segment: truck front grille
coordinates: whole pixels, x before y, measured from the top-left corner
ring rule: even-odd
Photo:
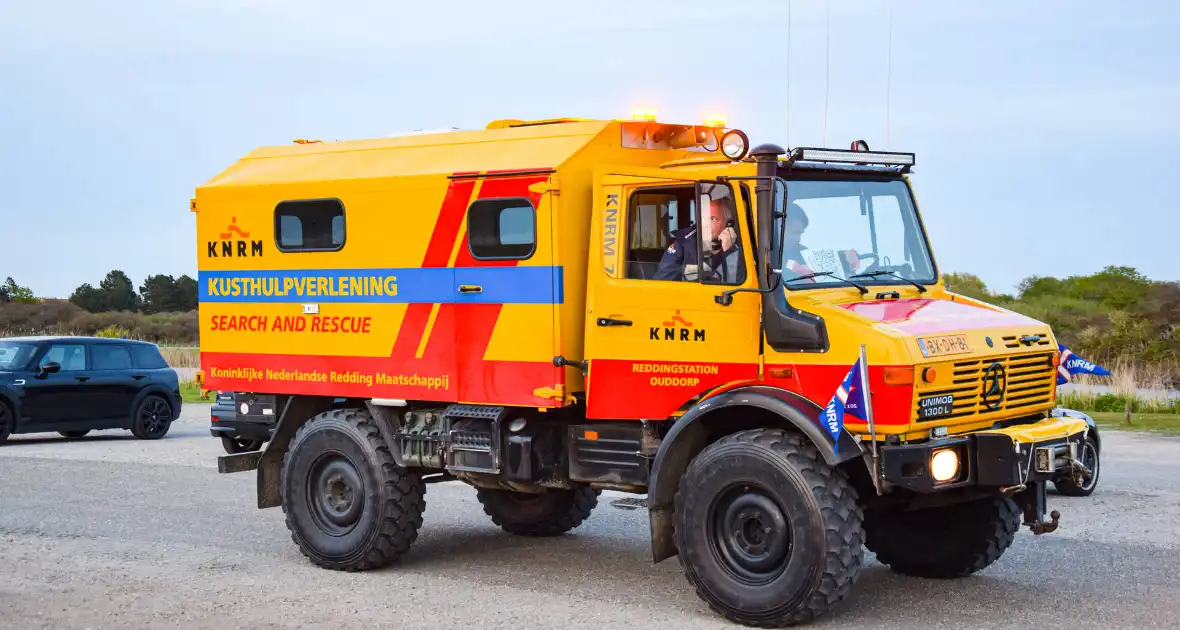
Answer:
[[[951,387],[917,387],[912,417],[923,423],[937,424],[958,418],[974,420],[989,417],[1008,417],[1020,412],[1051,405],[1056,372],[1052,364],[1053,352],[1036,353],[1001,357],[993,357],[955,362],[952,366],[953,380]],[[953,411],[950,415],[923,421],[918,415],[920,397],[954,394]],[[1006,388],[1002,400],[991,409],[986,405],[983,396],[987,370],[997,362],[1003,370]]]

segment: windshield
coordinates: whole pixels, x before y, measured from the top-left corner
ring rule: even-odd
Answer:
[[[924,284],[935,283],[934,268],[906,183],[901,180],[779,180],[776,186],[775,209],[778,218],[785,208],[786,222],[784,239],[776,255],[784,282],[805,274],[825,274],[786,283],[787,287],[794,290],[830,286],[849,286],[838,279],[850,279],[860,284],[907,284],[901,277]],[[774,226],[776,240],[783,219],[777,218]]]
[[[0,341],[0,371],[12,371],[24,368],[29,362],[36,349],[36,345],[28,343]]]

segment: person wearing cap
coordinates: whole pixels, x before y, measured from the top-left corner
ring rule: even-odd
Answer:
[[[697,226],[693,224],[672,233],[673,241],[666,250],[658,266],[655,280],[696,281],[699,275],[698,260],[704,267],[705,278],[719,280],[726,283],[736,283],[742,279],[742,256],[737,241],[737,234],[731,224],[733,220],[722,200],[714,199],[709,202],[708,211],[701,235],[705,246],[710,248],[703,257],[698,257],[697,236]]]

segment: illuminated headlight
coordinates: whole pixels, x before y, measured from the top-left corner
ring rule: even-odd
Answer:
[[[240,406],[240,413],[244,415],[248,414],[249,410],[249,405],[246,403],[242,403]]]
[[[721,141],[721,149],[723,154],[728,158],[735,161],[742,159],[747,153],[749,146],[748,138],[745,133],[739,130],[731,130],[723,135]]]
[[[951,480],[958,474],[959,466],[959,458],[957,453],[953,450],[941,450],[934,453],[931,459],[931,474],[935,481],[939,482],[943,482]]]

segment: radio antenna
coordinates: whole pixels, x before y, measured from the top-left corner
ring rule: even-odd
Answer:
[[[825,4],[825,96],[823,126],[823,147],[828,147],[827,138],[828,117],[830,72],[830,64],[829,60],[830,52],[830,2]]]
[[[887,151],[890,146],[890,109],[891,101],[890,97],[891,75],[892,38],[893,8],[891,4],[889,9],[888,30],[887,63],[886,90],[886,109],[885,132],[885,147]]]
[[[791,22],[791,8],[794,0],[788,0],[788,30],[787,53],[787,78],[786,82],[787,102],[787,125],[786,138],[787,148],[791,147],[790,139],[791,135],[791,115],[790,111],[791,105],[791,33],[792,29]]]

